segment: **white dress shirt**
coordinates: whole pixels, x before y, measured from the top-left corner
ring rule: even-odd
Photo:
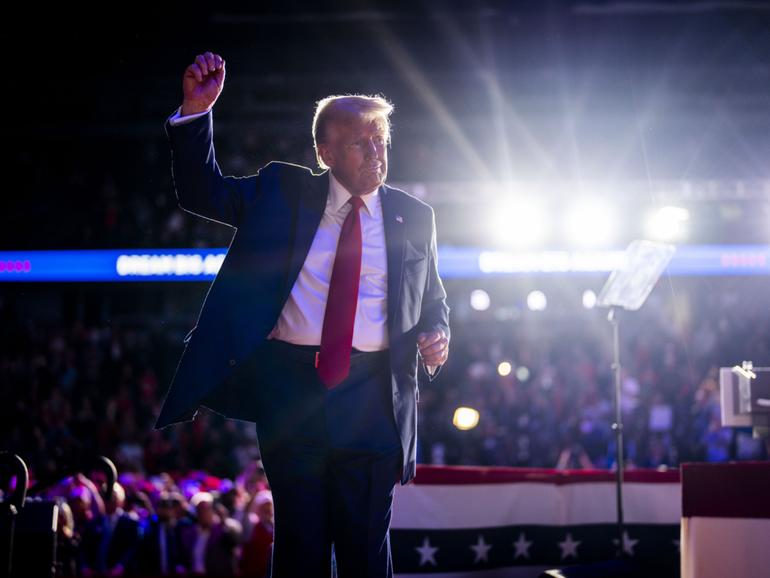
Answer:
[[[276,324],[268,337],[302,345],[320,345],[326,304],[333,265],[342,225],[352,206],[348,201],[352,196],[330,171],[329,190],[325,209],[306,259]],[[389,344],[387,326],[387,255],[380,193],[378,189],[361,197],[365,204],[359,211],[362,236],[362,257],[357,309],[355,317],[352,346],[361,351],[379,351],[387,348]],[[172,125],[182,124],[204,115],[209,111],[181,116],[181,106],[169,120]]]
[[[332,271],[342,225],[352,206],[348,201],[353,197],[330,171],[328,198],[324,212],[307,257],[274,329],[268,337],[303,345],[320,345],[326,305]],[[362,236],[362,256],[357,308],[355,317],[352,346],[361,351],[376,351],[388,348],[387,315],[387,257],[381,201],[379,190],[360,196],[365,203],[359,211]]]

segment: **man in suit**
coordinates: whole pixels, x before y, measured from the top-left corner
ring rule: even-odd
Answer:
[[[146,576],[157,576],[184,572],[184,562],[180,546],[180,533],[185,524],[179,524],[178,511],[184,502],[183,496],[175,492],[164,491],[160,494],[155,513],[145,521],[142,537],[136,556],[139,573]]]
[[[392,576],[389,530],[395,483],[407,484],[416,471],[417,384],[418,357],[431,382],[447,359],[450,334],[445,290],[438,274],[433,208],[405,192],[386,185],[391,105],[382,98],[361,96],[331,97],[319,101],[313,124],[314,143],[322,174],[289,163],[271,162],[253,176],[223,176],[214,155],[212,108],[224,85],[225,64],[220,56],[207,51],[186,68],[183,78],[184,103],[164,124],[172,149],[172,174],[180,208],[238,229],[186,345],[155,428],[193,419],[201,405],[230,418],[255,421],[263,461],[275,503],[275,537],[272,566],[277,578],[330,575],[332,544],[341,577]]]
[[[123,510],[126,497],[124,487],[116,481],[110,499],[105,502],[105,513],[96,516],[88,522],[83,532],[83,539],[81,545],[82,562],[80,571],[83,576],[104,575],[114,576],[134,573],[136,565],[135,555],[141,540],[142,532],[140,521],[135,513],[129,513]]]

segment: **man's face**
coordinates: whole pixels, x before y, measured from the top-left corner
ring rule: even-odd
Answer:
[[[379,118],[369,119],[357,114],[349,120],[330,123],[328,127],[327,142],[319,144],[319,151],[322,158],[342,185],[354,196],[370,193],[383,184],[387,175],[387,135],[386,120]]]

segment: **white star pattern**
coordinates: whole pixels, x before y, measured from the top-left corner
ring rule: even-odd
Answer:
[[[564,541],[558,543],[561,550],[561,559],[563,560],[571,556],[577,558],[577,547],[580,545],[581,541],[573,541],[571,533],[567,533]]]
[[[479,535],[476,545],[470,546],[470,549],[474,550],[476,554],[475,558],[474,563],[477,563],[482,560],[488,562],[488,552],[493,546],[485,543],[483,536]]]
[[[634,548],[639,541],[638,539],[636,540],[631,539],[625,530],[623,533],[623,551],[630,556],[634,556]],[[617,546],[619,540],[614,538],[613,543]]]
[[[529,559],[530,557],[529,553],[529,549],[533,542],[531,541],[527,541],[524,533],[520,533],[517,541],[512,543],[515,548],[515,552],[514,559],[521,557],[519,556]]]
[[[431,547],[430,542],[428,537],[425,537],[423,541],[422,547],[414,548],[420,555],[420,567],[427,563],[432,563],[435,567],[437,564],[435,558],[435,554],[439,548],[437,547]]]

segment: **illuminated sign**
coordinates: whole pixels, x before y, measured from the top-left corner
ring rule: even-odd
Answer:
[[[143,250],[11,251],[0,251],[0,282],[119,282],[164,281],[210,281],[215,278],[227,254],[227,248],[178,250],[161,249]],[[447,278],[472,278],[528,274],[606,274],[623,264],[624,251],[558,251],[504,252],[446,246],[440,248],[438,260],[441,276]],[[707,245],[703,246],[679,246],[667,269],[669,275],[770,275],[770,245]]]

